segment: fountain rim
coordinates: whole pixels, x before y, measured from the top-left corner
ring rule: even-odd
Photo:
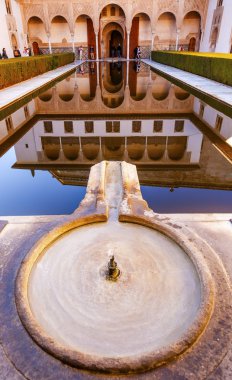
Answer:
[[[178,229],[177,234],[177,226],[170,223],[163,222],[161,219],[155,220],[151,217],[146,217],[131,215],[119,215],[119,222],[124,222],[135,223],[160,232],[167,236],[183,249],[196,269],[199,278],[201,290],[201,300],[199,308],[192,324],[180,338],[175,343],[164,348],[130,356],[106,357],[83,353],[66,347],[53,340],[50,336],[45,333],[35,318],[31,310],[28,297],[28,282],[31,271],[35,263],[43,252],[58,239],[68,232],[79,227],[98,222],[106,222],[107,218],[105,215],[99,215],[93,214],[86,217],[81,217],[67,222],[53,229],[41,238],[26,255],[19,269],[16,280],[15,291],[15,298],[17,310],[21,321],[26,330],[36,343],[47,352],[61,361],[75,367],[91,370],[98,372],[115,373],[129,373],[144,372],[169,362],[175,359],[187,350],[200,338],[207,326],[213,313],[215,292],[214,282],[202,253],[199,249],[193,242],[195,235],[192,231],[187,230],[193,238],[186,238],[185,230]],[[208,250],[210,255],[210,247],[204,246]]]

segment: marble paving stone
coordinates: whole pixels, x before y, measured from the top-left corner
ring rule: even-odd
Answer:
[[[204,78],[194,74],[186,72],[182,70],[152,61],[148,59],[141,60],[155,69],[159,70],[164,73],[172,76],[176,79],[183,80],[187,84],[198,89],[203,92],[218,99],[223,101],[228,104],[228,106],[232,107],[232,88],[230,87],[210,79]]]
[[[30,92],[35,90],[48,83],[52,80],[70,71],[81,64],[82,61],[76,61],[76,62],[61,67],[38,76],[19,83],[19,84],[14,85],[1,90],[0,91],[0,108],[5,107],[11,103],[24,96]]]

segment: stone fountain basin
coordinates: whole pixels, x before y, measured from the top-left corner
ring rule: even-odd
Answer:
[[[153,229],[134,224],[113,221],[106,223],[97,223],[75,228],[61,235],[48,245],[38,250],[36,254],[31,253],[21,269],[17,286],[18,291],[17,304],[20,316],[25,326],[36,341],[45,349],[62,360],[75,366],[113,372],[124,372],[143,371],[169,361],[192,345],[205,328],[211,311],[207,299],[210,293],[204,273],[195,257],[191,257],[172,239]],[[113,253],[122,275],[116,282],[106,281],[105,272],[109,258]]]

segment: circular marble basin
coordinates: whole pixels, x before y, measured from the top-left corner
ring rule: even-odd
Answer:
[[[59,358],[73,365],[89,368],[115,372],[142,371],[153,367],[183,351],[196,339],[196,329],[203,329],[198,322],[202,299],[201,281],[195,266],[183,249],[168,237],[155,230],[131,223],[108,222],[93,224],[76,228],[64,234],[41,252],[34,262],[30,261],[26,283],[28,307],[27,316],[24,320],[26,326],[39,344]],[[121,274],[116,282],[108,281],[105,274],[110,255],[115,255]]]

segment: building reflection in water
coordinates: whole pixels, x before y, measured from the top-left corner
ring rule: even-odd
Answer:
[[[165,79],[150,71],[149,67],[139,62],[129,62],[125,63],[114,60],[112,62],[98,63],[93,62],[85,63],[78,67],[77,72],[70,77],[59,83],[56,86],[39,96],[37,103],[38,113],[83,114],[105,114],[120,113],[124,114],[153,113],[187,113],[192,112],[193,106],[193,97],[187,92],[172,84]]]
[[[17,161],[13,167],[33,170],[49,170],[61,183],[76,185],[86,184],[90,167],[101,160],[116,160],[125,161],[136,164],[141,182],[143,184],[173,187],[181,186],[226,189],[232,188],[232,182],[231,165],[199,130],[193,124],[190,119],[185,118],[171,119],[124,119],[110,120],[99,119],[85,120],[81,119],[65,120],[59,117],[59,119],[41,120],[37,121],[35,125],[15,146]]]
[[[61,183],[75,185],[86,184],[90,167],[102,160],[114,160],[125,161],[136,164],[141,184],[160,186],[177,187],[181,186],[220,189],[232,189],[231,165],[225,158],[199,130],[192,115],[194,100],[193,96],[149,70],[148,66],[134,62],[124,64],[116,61],[101,64],[93,62],[81,65],[76,73],[59,83],[36,99],[36,115],[34,125],[15,146],[17,161],[13,167],[33,170],[49,170]]]

